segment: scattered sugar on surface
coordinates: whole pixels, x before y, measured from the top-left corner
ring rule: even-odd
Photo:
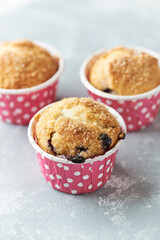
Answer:
[[[160,202],[160,195],[158,189],[154,195],[152,189],[152,181],[143,176],[136,176],[131,177],[125,173],[120,175],[116,170],[112,175],[110,180],[104,187],[108,193],[103,195],[98,198],[98,205],[100,209],[103,209],[103,213],[111,222],[112,226],[116,229],[118,236],[121,239],[125,240],[131,239],[129,240],[135,239],[139,240],[143,239],[147,240],[154,239],[154,237],[157,233],[159,231],[157,226],[153,227],[152,225],[147,226],[147,228],[143,229],[139,228],[136,232],[132,228],[135,226],[128,215],[128,210],[135,209],[133,216],[132,216],[134,220],[140,213],[135,211],[138,209],[143,212],[150,211],[155,206],[159,208]]]

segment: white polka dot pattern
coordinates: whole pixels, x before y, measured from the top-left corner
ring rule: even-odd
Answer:
[[[78,192],[75,190],[71,190],[72,195],[73,194],[76,194]]]
[[[72,194],[79,194],[88,192],[92,192],[103,186],[110,177],[112,169],[113,168],[117,152],[112,154],[108,157],[100,160],[100,159],[91,163],[77,164],[68,163],[66,164],[50,160],[43,155],[43,159],[42,157],[43,151],[41,154],[37,153],[38,160],[40,165],[40,168],[50,186],[60,191],[61,191]]]
[[[34,94],[31,96],[31,100],[33,100],[37,99],[38,95],[39,94]]]
[[[64,170],[68,171],[69,169],[69,167],[68,166],[64,166]]]
[[[11,123],[11,120],[8,118],[7,117],[5,121],[8,123]]]
[[[51,173],[49,176],[53,181],[54,177]]]
[[[60,163],[59,163],[56,165],[60,168],[62,168],[64,166]]]
[[[37,111],[38,111],[43,107],[52,102],[55,100],[56,88],[58,81],[58,80],[55,82],[50,86],[40,90],[35,93],[36,92],[25,94],[3,94],[3,92],[0,96],[1,96],[0,101],[0,116],[2,121],[5,121],[9,123],[22,124],[28,124],[30,120],[34,115]]]
[[[49,169],[49,166],[46,164],[44,164],[44,167],[47,169]]]
[[[31,108],[31,112],[36,112],[38,108],[35,106]]]
[[[67,180],[68,183],[72,183],[73,181],[73,179],[69,178]]]
[[[80,182],[79,184],[78,182],[78,187],[82,187],[83,185],[84,184]]]
[[[106,100],[106,104],[108,105],[111,105],[112,103],[112,101],[110,100]]]
[[[92,189],[92,185],[91,183],[88,187],[88,189]]]
[[[98,182],[97,186],[99,187],[102,183],[102,181]]]
[[[17,96],[17,101],[20,102],[24,101],[24,97],[23,96],[19,96],[18,98]]]
[[[24,106],[27,107],[31,106],[30,105],[30,102],[25,102]]]
[[[15,102],[10,102],[9,105],[10,108],[13,108],[15,104],[13,103]]]
[[[48,95],[48,91],[45,91],[43,95],[45,97],[49,96]]]
[[[8,116],[9,114],[10,113],[6,110],[2,110],[2,115],[4,116]]]
[[[108,173],[110,169],[110,167],[108,167],[106,171]]]
[[[111,161],[111,159],[109,159],[106,164],[109,165]]]
[[[45,102],[43,101],[41,102],[40,102],[39,106],[42,107],[46,106],[45,105]]]
[[[120,108],[120,107],[116,110],[120,113],[124,112],[123,111],[123,108]]]
[[[128,129],[132,130],[134,127],[132,124],[129,124],[128,127]]]
[[[55,187],[58,189],[60,189],[60,186],[57,184],[55,184]]]
[[[69,187],[69,184],[68,183],[64,183],[64,187],[67,188]]]
[[[99,170],[101,170],[104,166],[105,165],[100,165]]]
[[[103,175],[103,173],[100,173],[98,176],[98,178],[101,178]]]
[[[84,181],[85,180],[89,178],[89,175],[84,175],[86,176],[83,176]]]
[[[143,114],[147,112],[147,108],[143,108],[141,111]]]
[[[97,100],[112,107],[119,112],[122,116],[125,122],[127,127],[127,131],[136,131],[141,129],[141,128],[146,126],[152,123],[156,117],[160,106],[160,92],[151,96],[136,100],[117,100],[101,97],[97,95],[90,91],[88,91],[89,96],[95,100]]]
[[[4,106],[6,106],[4,102],[0,102],[0,106],[4,108],[6,107]]]
[[[57,179],[61,179],[62,177],[61,176],[57,174],[57,176],[56,174]]]
[[[30,119],[30,114],[24,114],[23,117],[25,119]]]
[[[21,124],[21,119],[18,119],[17,117],[16,122],[17,124]]]

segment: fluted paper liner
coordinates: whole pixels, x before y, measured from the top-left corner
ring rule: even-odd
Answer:
[[[89,193],[95,191],[104,185],[110,177],[115,161],[118,150],[122,140],[121,140],[110,150],[103,155],[101,155],[91,158],[86,159],[84,163],[74,163],[66,159],[54,156],[43,151],[37,144],[34,138],[33,133],[34,126],[35,122],[35,117],[33,117],[29,125],[28,129],[28,133],[29,141],[36,151],[40,169],[49,185],[53,188],[66,193],[75,194]],[[116,118],[123,130],[126,132],[126,127],[124,122],[122,118],[113,108],[107,107],[109,110]],[[35,116],[44,110],[46,107],[39,111]],[[52,104],[48,105],[51,106]]]

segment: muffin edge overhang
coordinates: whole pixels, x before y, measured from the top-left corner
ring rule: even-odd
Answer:
[[[50,104],[38,111],[30,121],[28,128],[28,136],[30,144],[32,145],[36,152],[40,153],[42,156],[47,158],[51,160],[52,161],[54,161],[67,164],[82,164],[80,163],[75,163],[64,158],[59,157],[49,154],[42,149],[40,147],[36,142],[33,135],[34,122],[36,118],[36,116],[42,112],[47,108],[53,105],[55,103],[52,103]],[[118,142],[114,147],[105,153],[106,154],[96,156],[91,158],[87,158],[83,164],[88,163],[94,162],[98,160],[102,160],[107,157],[114,153],[118,150],[120,145],[122,141],[122,139],[118,141]],[[100,103],[102,104],[109,110],[112,115],[116,118],[118,122],[125,134],[125,136],[127,132],[126,129],[126,125],[122,117],[117,111],[110,107],[105,105],[106,104]]]

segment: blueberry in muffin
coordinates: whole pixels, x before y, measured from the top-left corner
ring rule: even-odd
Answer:
[[[102,155],[109,150],[115,146],[120,139],[124,139],[125,135],[118,122],[116,119],[108,110],[104,105],[93,100],[89,98],[67,98],[53,104],[45,109],[35,117],[34,136],[38,145],[46,152],[53,155],[65,158],[76,163],[80,163],[84,162],[86,158],[90,158],[94,157],[98,155]]]

